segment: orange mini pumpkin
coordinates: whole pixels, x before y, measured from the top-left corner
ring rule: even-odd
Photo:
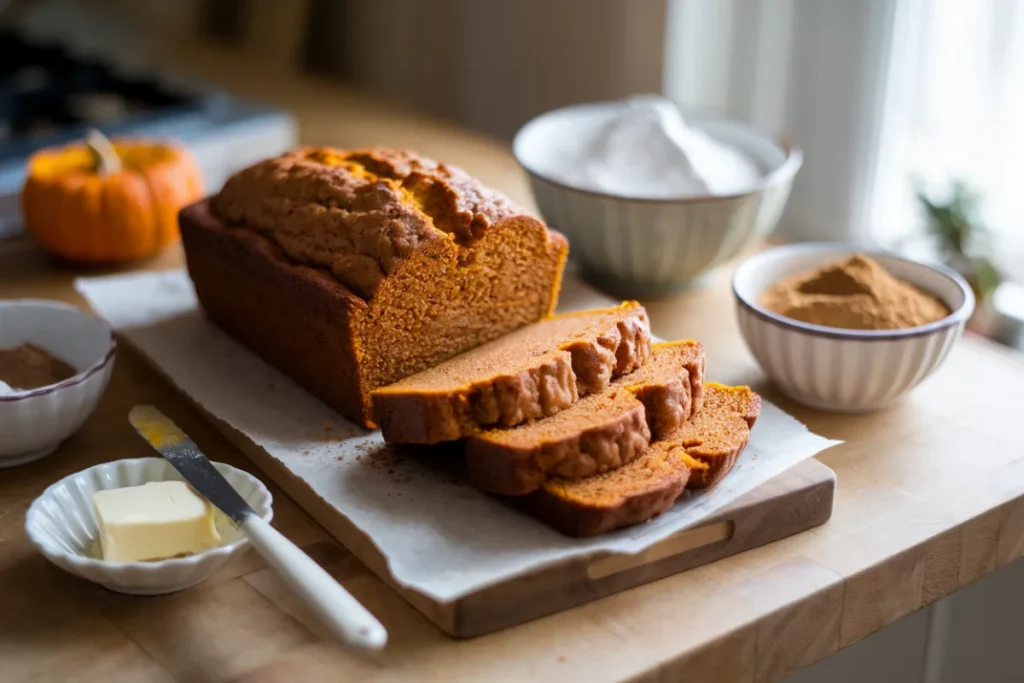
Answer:
[[[179,240],[178,210],[202,196],[202,185],[197,165],[187,151],[174,145],[138,140],[118,140],[112,144],[97,133],[92,133],[87,143],[41,150],[30,158],[21,197],[22,214],[27,228],[40,244],[57,256],[70,262],[95,264],[127,262],[152,256]]]

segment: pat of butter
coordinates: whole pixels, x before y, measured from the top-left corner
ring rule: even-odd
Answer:
[[[103,559],[114,563],[164,559],[180,555],[196,553],[219,545],[221,540],[214,523],[212,506],[183,482],[177,481],[148,482],[141,486],[96,491],[93,501],[98,518]]]

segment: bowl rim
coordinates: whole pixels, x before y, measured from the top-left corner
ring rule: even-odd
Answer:
[[[530,175],[566,191],[583,195],[625,202],[652,205],[666,204],[677,205],[731,201],[755,195],[790,181],[801,167],[803,162],[803,152],[786,137],[768,134],[756,127],[722,116],[700,115],[697,120],[717,118],[716,122],[743,128],[773,142],[786,154],[783,163],[751,184],[747,190],[724,195],[687,195],[675,197],[634,197],[581,188],[553,178],[538,171],[525,161],[520,153],[521,140],[529,127],[544,118],[567,111],[594,109],[620,104],[625,100],[600,100],[570,105],[546,111],[532,118],[519,128],[512,140],[512,152],[519,165]]]
[[[128,569],[152,573],[157,571],[185,569],[209,557],[229,555],[249,541],[244,535],[230,543],[220,545],[191,555],[154,561],[112,562],[48,547],[40,538],[35,528],[36,522],[43,500],[52,495],[56,487],[93,471],[118,465],[143,468],[150,462],[161,462],[172,468],[171,464],[162,458],[144,457],[120,459],[96,464],[65,476],[50,485],[33,500],[26,512],[24,529],[31,543],[47,558],[56,555],[81,568],[97,568],[102,571],[118,571]],[[262,514],[256,509],[257,514],[269,523],[273,517],[273,497],[266,485],[257,477],[246,471],[226,463],[211,461],[215,467],[222,467],[240,474],[245,478],[251,480],[266,498],[266,513]]]
[[[964,325],[975,310],[975,297],[971,288],[960,274],[943,264],[920,261],[904,257],[884,249],[865,247],[843,242],[812,242],[776,246],[746,259],[734,272],[731,283],[734,298],[739,304],[759,318],[769,323],[813,336],[836,339],[867,341],[884,341],[929,335],[953,326]],[[817,325],[788,318],[764,308],[740,292],[737,282],[745,273],[763,264],[768,258],[787,252],[812,252],[824,250],[857,253],[899,261],[931,270],[944,276],[958,287],[963,295],[963,302],[946,317],[920,326],[896,330],[854,330]]]
[[[21,391],[6,395],[0,395],[0,403],[11,403],[48,394],[82,383],[105,368],[114,358],[117,347],[116,338],[109,324],[101,318],[86,312],[71,304],[62,301],[43,299],[25,298],[0,301],[0,308],[49,308],[67,311],[93,320],[106,330],[109,340],[108,348],[104,354],[95,362],[84,370],[60,382],[29,390]]]

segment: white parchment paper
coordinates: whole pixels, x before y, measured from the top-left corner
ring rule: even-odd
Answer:
[[[731,474],[712,491],[680,500],[672,509],[650,523],[587,540],[569,539],[499,500],[472,490],[439,458],[395,458],[384,448],[379,432],[368,432],[346,421],[204,319],[185,271],[180,270],[77,280],[76,286],[96,311],[200,406],[243,433],[301,479],[376,543],[397,583],[445,602],[541,566],[575,556],[601,552],[634,554],[691,525],[794,465],[837,443],[815,435],[772,404],[765,403],[748,445]],[[564,286],[561,309],[605,306],[611,301],[571,280]]]

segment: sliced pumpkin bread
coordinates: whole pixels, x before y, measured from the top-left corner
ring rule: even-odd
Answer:
[[[706,488],[718,483],[731,469],[748,441],[750,430],[759,414],[762,399],[747,387],[728,387],[709,382],[705,387],[703,407],[696,415],[673,434],[652,444],[641,457],[617,469],[580,480],[549,479],[538,491],[518,499],[525,510],[561,532],[574,537],[592,536],[647,521],[668,509],[686,488]]]
[[[538,489],[548,478],[557,477],[572,480],[588,477],[623,466],[641,456],[652,441],[665,437],[681,427],[692,414],[694,396],[703,399],[704,348],[694,340],[655,344],[649,361],[641,368],[612,382],[605,390],[585,397],[555,415],[508,429],[486,430],[466,438],[467,475],[471,484],[480,490],[507,495],[523,495]]]
[[[711,488],[723,479],[731,470],[744,446],[749,433],[760,413],[761,397],[746,386],[731,387],[709,382],[705,387],[704,409],[665,442],[676,443],[685,448],[687,455],[705,466],[693,469],[686,488],[695,489]]]
[[[635,302],[627,302],[615,307],[560,315],[527,326],[430,369],[372,392],[374,415],[386,442],[429,444],[453,440],[490,428],[513,427],[529,420],[551,416],[575,404],[580,397],[604,390],[611,380],[642,367],[650,355],[651,343],[648,317],[643,307]]]

